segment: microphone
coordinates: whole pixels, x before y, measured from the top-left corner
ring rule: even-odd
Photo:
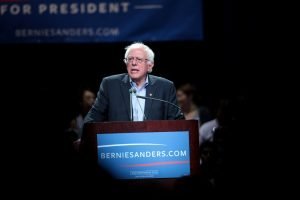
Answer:
[[[133,92],[135,96],[136,96],[138,104],[143,114],[144,121],[145,120],[147,120],[147,117],[145,116],[144,109],[142,108],[140,103],[136,94],[136,89],[135,88],[131,88],[129,91],[130,95],[130,100],[131,104],[130,107],[132,119],[131,121],[134,121],[133,117],[132,108],[132,96],[131,96]]]
[[[163,102],[173,106],[177,108],[180,113],[180,117],[177,119],[184,119],[183,113],[181,112],[181,108],[175,104],[171,102],[161,99],[151,97],[141,96],[136,94],[136,91],[133,87],[132,91],[135,95],[137,98],[146,99],[154,100]]]
[[[130,121],[133,121],[133,116],[132,101],[132,95],[133,91],[135,91],[134,94],[136,92],[134,88],[130,88],[132,89],[129,89],[130,97]]]

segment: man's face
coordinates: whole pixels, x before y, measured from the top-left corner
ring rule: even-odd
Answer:
[[[142,49],[132,49],[128,54],[127,61],[126,66],[127,64],[127,70],[129,75],[133,81],[137,81],[137,82],[145,80],[147,73],[152,69],[153,65],[150,61],[147,60],[147,56],[145,51]]]
[[[188,97],[187,99],[187,95],[180,90],[177,90],[177,100],[180,107],[182,108],[186,105],[187,101]]]
[[[187,110],[191,105],[193,101],[193,97],[192,95],[188,95],[182,91],[183,90],[178,89],[176,95],[177,95],[177,99],[178,103],[182,110]]]
[[[93,106],[95,100],[95,96],[94,93],[88,90],[84,91],[83,95],[83,99],[82,101],[83,107],[88,108],[92,107],[92,104]]]

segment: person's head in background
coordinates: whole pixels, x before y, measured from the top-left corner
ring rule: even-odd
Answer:
[[[183,113],[184,113],[186,119],[197,119],[199,118],[198,107],[197,103],[198,103],[196,99],[198,94],[196,88],[192,84],[188,83],[181,85],[177,90],[177,99],[178,103],[181,108]]]
[[[195,86],[189,83],[188,83],[181,85],[177,90],[177,99],[178,103],[181,108],[186,120],[194,119],[199,121],[199,126],[200,126],[204,123],[211,120],[212,116],[210,111],[207,107],[202,104],[200,96],[198,91]]]
[[[80,111],[83,116],[84,117],[89,111],[94,103],[95,99],[95,95],[93,91],[89,89],[86,88],[81,91],[81,96],[80,103],[81,111]]]
[[[127,67],[128,74],[132,80],[136,83],[138,87],[142,85],[146,80],[147,74],[152,72],[152,69],[154,65],[154,52],[147,46],[142,43],[134,43],[125,48],[126,49],[124,61]]]

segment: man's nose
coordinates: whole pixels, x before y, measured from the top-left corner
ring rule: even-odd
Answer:
[[[132,60],[132,65],[135,65],[133,66],[137,65],[137,60],[135,59]]]

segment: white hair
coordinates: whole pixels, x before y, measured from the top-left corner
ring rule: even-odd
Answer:
[[[145,52],[147,56],[147,58],[150,62],[154,63],[154,52],[146,45],[140,42],[136,42],[130,45],[125,48],[126,52],[125,53],[125,57],[126,59],[129,53],[132,49],[143,49]]]

